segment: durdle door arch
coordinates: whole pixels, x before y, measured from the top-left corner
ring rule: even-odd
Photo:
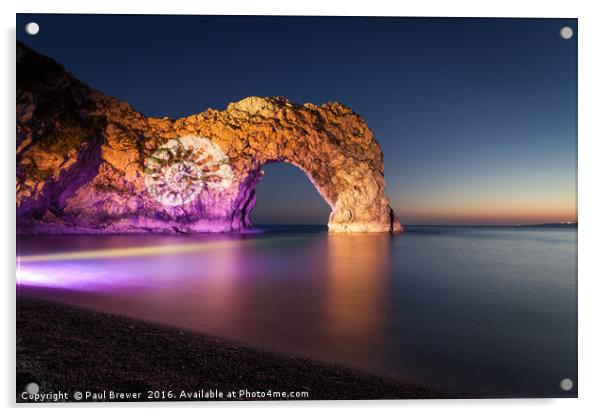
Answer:
[[[229,105],[224,111],[211,110],[179,119],[145,117],[125,103],[90,88],[71,75],[60,64],[38,54],[23,44],[18,44],[17,117],[17,211],[18,231],[23,233],[54,232],[58,233],[187,232],[222,232],[241,231],[251,226],[249,215],[255,203],[255,187],[263,175],[262,166],[273,161],[293,164],[305,173],[332,210],[328,224],[329,232],[401,232],[402,228],[390,206],[385,190],[383,158],[381,148],[362,118],[347,107],[336,102],[317,106],[310,104],[297,105],[281,97],[264,98],[250,97]]]

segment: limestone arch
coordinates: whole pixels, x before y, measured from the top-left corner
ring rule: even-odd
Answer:
[[[328,224],[329,232],[400,232],[402,228],[390,206],[385,190],[383,153],[363,118],[344,105],[335,102],[319,105],[293,103],[282,97],[249,97],[231,104],[223,111],[211,109],[179,119],[146,117],[126,103],[92,89],[75,78],[56,62],[37,54],[23,44],[18,44],[17,63],[24,72],[52,76],[52,83],[43,78],[17,82],[17,219],[19,232],[28,233],[184,233],[241,231],[249,226],[248,214],[252,209],[262,166],[271,160],[295,165],[303,171],[332,209]],[[145,176],[148,160],[156,150],[170,141],[188,135],[207,138],[226,155],[234,177],[223,189],[200,192],[194,199],[178,206],[163,203],[148,191]],[[53,101],[57,96],[69,98],[46,117],[32,117],[36,108]]]
[[[401,232],[402,228],[390,205],[385,189],[383,157],[382,150],[362,118],[347,107],[338,103],[329,103],[318,107],[312,104],[297,105],[281,97],[266,98],[250,97],[228,106],[219,116],[226,114],[224,122],[233,127],[226,138],[222,128],[207,131],[223,146],[228,149],[242,180],[234,208],[233,219],[240,219],[240,228],[250,226],[248,215],[254,206],[256,196],[254,190],[262,175],[262,168],[266,163],[279,162],[291,164],[302,170],[331,209],[328,226],[330,232]]]

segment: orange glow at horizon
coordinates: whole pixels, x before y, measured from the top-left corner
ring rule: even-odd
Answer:
[[[552,200],[545,198],[535,198],[519,200],[469,200],[465,201],[453,200],[446,202],[431,200],[423,200],[397,204],[396,212],[402,223],[410,224],[422,221],[426,223],[433,223],[500,224],[532,224],[574,222],[578,222],[577,204],[576,199]]]

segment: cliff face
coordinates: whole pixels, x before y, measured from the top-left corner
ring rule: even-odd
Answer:
[[[398,232],[402,229],[390,206],[385,191],[382,151],[362,118],[340,103],[331,103],[318,106],[310,104],[298,105],[280,97],[268,98],[251,97],[229,105],[225,111],[210,110],[179,119],[145,117],[127,104],[92,89],[75,78],[60,65],[19,43],[17,49],[17,226],[20,233],[238,232],[251,226],[248,216],[255,203],[255,186],[262,179],[262,165],[275,161],[290,163],[303,170],[332,209],[328,225],[331,232]]]

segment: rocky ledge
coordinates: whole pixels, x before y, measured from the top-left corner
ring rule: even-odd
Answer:
[[[263,174],[262,167],[269,162],[288,162],[303,170],[332,209],[328,225],[330,232],[400,232],[402,228],[390,206],[385,191],[383,153],[373,134],[362,118],[344,105],[334,102],[321,105],[295,104],[282,97],[263,98],[250,97],[229,105],[224,111],[209,109],[201,113],[178,119],[146,117],[123,102],[88,87],[51,59],[40,55],[25,45],[17,43],[17,172],[16,179],[17,229],[21,233],[227,232],[244,230],[252,226],[248,217],[255,203],[255,188]]]

